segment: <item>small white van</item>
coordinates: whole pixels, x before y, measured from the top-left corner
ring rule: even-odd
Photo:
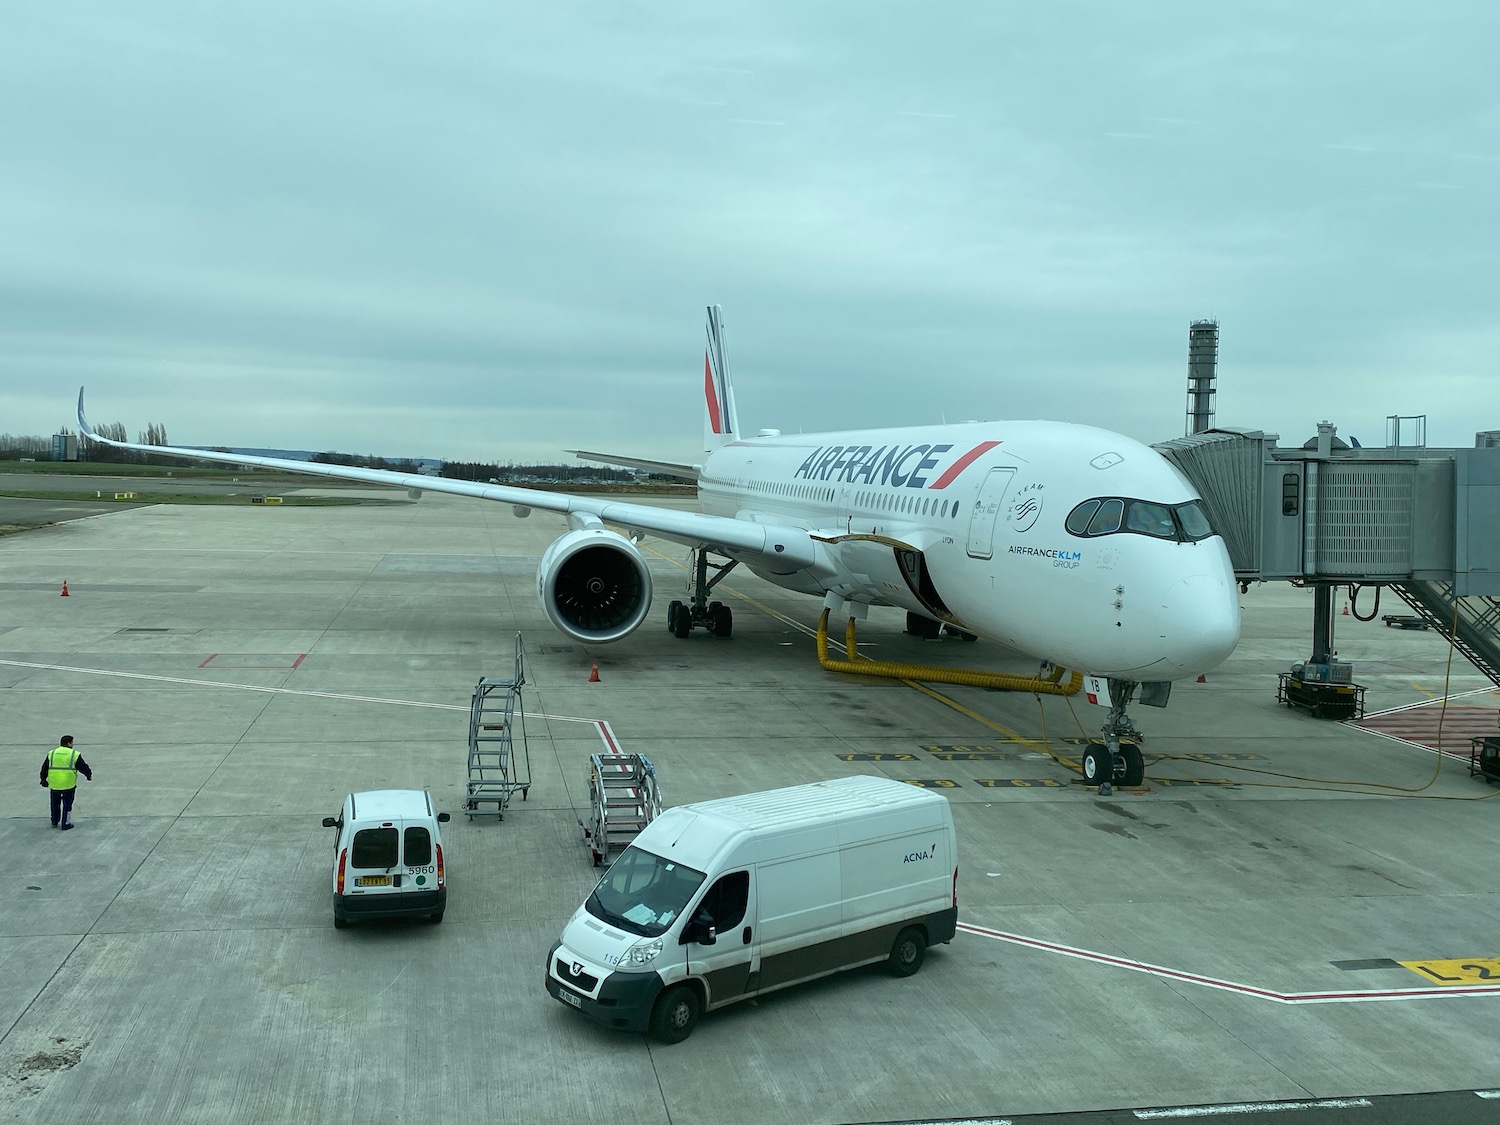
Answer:
[[[611,1029],[649,1032],[665,1042],[676,1043],[689,1036],[701,1012],[842,970],[884,961],[898,977],[918,971],[928,945],[952,941],[957,921],[957,844],[949,802],[941,794],[884,778],[857,776],[676,807],[659,814],[617,858],[548,953],[544,985],[551,996]]]
[[[324,817],[322,826],[338,829],[333,850],[334,927],[343,928],[356,918],[426,916],[433,924],[443,921],[447,895],[443,849],[439,825],[450,821],[450,813],[434,811],[430,795],[426,790],[390,789],[352,793],[345,797],[339,818]]]

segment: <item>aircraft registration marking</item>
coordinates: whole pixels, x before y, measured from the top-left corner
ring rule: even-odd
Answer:
[[[839,760],[851,762],[858,761],[916,761],[920,760],[917,755],[908,753],[843,753],[835,755]]]
[[[1399,961],[1400,965],[1437,984],[1449,986],[1462,985],[1500,981],[1500,957],[1443,960]]]

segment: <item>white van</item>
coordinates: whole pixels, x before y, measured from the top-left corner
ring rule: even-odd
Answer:
[[[549,951],[544,984],[553,997],[612,1029],[650,1032],[669,1044],[687,1038],[702,1011],[849,968],[884,961],[898,977],[918,971],[928,945],[952,941],[957,922],[957,845],[949,802],[941,794],[883,778],[858,776],[670,808],[650,823],[620,855]]]
[[[434,811],[430,794],[425,790],[389,789],[352,793],[345,798],[339,818],[324,817],[323,826],[337,829],[333,866],[334,926],[343,929],[355,918],[426,916],[435,924],[443,920],[447,894],[440,824],[449,822],[450,814]]]

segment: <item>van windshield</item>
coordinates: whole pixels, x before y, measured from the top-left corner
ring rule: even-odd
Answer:
[[[686,908],[706,876],[702,873],[632,846],[627,848],[613,864],[584,904],[589,914],[613,926],[646,937],[655,937],[664,933]]]

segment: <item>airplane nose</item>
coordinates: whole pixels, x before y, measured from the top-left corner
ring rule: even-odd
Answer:
[[[1168,659],[1185,675],[1201,674],[1221,664],[1235,648],[1239,637],[1240,619],[1237,591],[1233,583],[1215,575],[1200,574],[1181,579],[1166,591],[1160,618],[1161,635],[1167,643]]]

